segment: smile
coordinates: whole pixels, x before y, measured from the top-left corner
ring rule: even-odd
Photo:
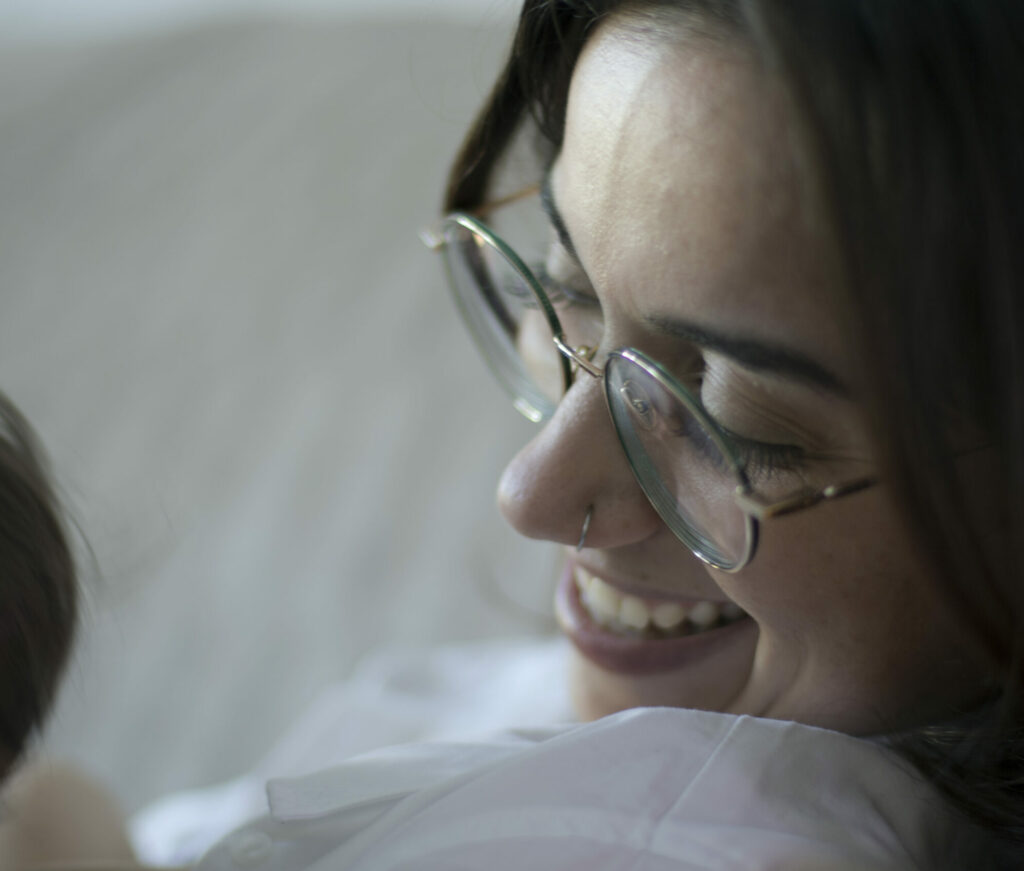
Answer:
[[[676,601],[656,601],[621,593],[610,584],[579,566],[573,565],[573,577],[582,605],[595,622],[615,633],[654,639],[687,636],[727,625],[746,616],[745,612],[732,602],[720,603],[704,600],[686,604]]]
[[[693,599],[684,601],[644,598],[622,592],[603,579],[570,561],[556,595],[556,615],[563,630],[581,653],[597,665],[611,671],[636,674],[652,673],[684,667],[704,658],[743,634],[756,630],[756,623],[735,603]]]

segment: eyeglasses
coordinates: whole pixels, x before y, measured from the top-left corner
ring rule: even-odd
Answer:
[[[550,418],[579,371],[603,380],[604,394],[615,431],[639,485],[663,521],[696,556],[714,568],[733,573],[748,565],[757,550],[760,521],[788,514],[865,489],[876,481],[866,475],[842,484],[825,483],[829,463],[797,463],[799,448],[756,441],[730,432],[712,418],[699,399],[702,371],[695,365],[674,373],[636,348],[626,347],[608,352],[602,366],[594,362],[605,328],[595,300],[551,279],[543,265],[530,269],[509,245],[476,216],[457,211],[421,235],[427,246],[442,253],[455,302],[482,355],[521,413],[538,424]]]

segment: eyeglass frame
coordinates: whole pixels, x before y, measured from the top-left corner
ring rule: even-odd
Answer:
[[[636,348],[624,347],[609,352],[608,357],[620,357],[638,366],[685,406],[712,438],[731,464],[740,480],[733,493],[735,503],[745,517],[746,545],[743,557],[731,566],[722,565],[696,549],[688,541],[682,541],[696,557],[713,568],[728,573],[736,573],[751,563],[757,551],[761,521],[799,512],[823,503],[860,492],[878,483],[878,477],[867,476],[817,489],[804,489],[780,500],[770,501],[756,493],[730,445],[730,438],[705,410],[702,403],[657,362]],[[628,451],[611,408],[607,363],[599,368],[592,359],[597,349],[584,346],[573,348],[568,342],[557,314],[539,280],[511,246],[477,216],[486,216],[501,207],[538,192],[537,185],[485,205],[474,214],[460,210],[447,214],[434,225],[419,232],[421,240],[431,251],[440,252],[449,244],[443,229],[453,222],[481,238],[499,253],[524,281],[533,294],[546,320],[559,354],[563,378],[563,389],[559,404],[574,382],[574,367],[602,381],[605,400],[614,430],[635,478],[647,498],[652,501]],[[492,363],[454,285],[454,278],[449,274],[449,283],[462,319],[473,334],[488,365]],[[535,423],[544,423],[545,414],[517,396],[512,404],[523,416]],[[677,538],[681,538],[669,522],[663,518]]]

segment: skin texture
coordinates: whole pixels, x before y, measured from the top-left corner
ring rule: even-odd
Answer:
[[[836,254],[796,148],[792,112],[781,90],[738,45],[689,36],[682,25],[653,29],[620,17],[602,23],[584,49],[572,80],[564,145],[552,171],[552,192],[581,260],[572,281],[587,284],[600,301],[606,323],[602,351],[631,344],[668,365],[693,350],[650,326],[652,315],[681,318],[727,334],[752,337],[799,351],[834,372],[851,390],[840,397],[782,376],[752,371],[719,354],[704,353],[704,405],[737,432],[756,422],[758,439],[799,445],[829,457],[838,480],[859,476],[873,464],[865,416],[856,399],[861,381],[858,356],[844,332],[835,294],[841,280]],[[761,525],[761,545],[752,564],[733,576],[701,564],[664,526],[633,479],[608,417],[598,381],[584,376],[576,381],[551,421],[509,464],[499,484],[498,503],[509,522],[523,535],[564,543],[572,559],[619,588],[646,597],[734,601],[754,619],[733,643],[695,665],[640,677],[605,671],[577,653],[572,690],[581,717],[592,718],[635,705],[674,705],[790,719],[862,735],[945,718],[976,695],[985,678],[968,660],[955,620],[944,611],[883,482],[859,494]],[[585,550],[573,553],[588,505],[595,506]]]
[[[70,766],[44,762],[34,764],[19,772],[4,788],[3,797],[5,814],[0,826],[0,871],[25,871],[32,868],[89,869],[111,871],[143,868],[135,862],[124,829],[122,814],[111,796],[86,774]]]

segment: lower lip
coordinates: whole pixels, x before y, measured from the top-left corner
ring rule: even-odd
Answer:
[[[559,624],[570,640],[583,656],[605,670],[624,674],[643,675],[675,670],[697,664],[738,641],[748,633],[756,631],[756,622],[750,618],[743,618],[722,628],[709,630],[693,635],[668,639],[647,639],[622,636],[611,632],[594,621],[582,604],[573,575],[572,564],[569,563],[557,588],[555,606]]]

